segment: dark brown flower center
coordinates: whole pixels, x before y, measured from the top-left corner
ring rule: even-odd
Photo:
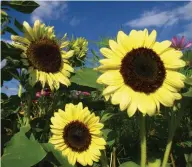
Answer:
[[[89,130],[86,125],[78,121],[74,121],[70,123],[64,128],[63,137],[64,139],[66,144],[74,151],[78,152],[82,152],[88,149],[90,144],[91,144],[91,135],[89,131]]]
[[[58,72],[61,66],[61,60],[62,62],[61,56],[60,49],[58,45],[55,41],[48,39],[44,38],[37,41],[32,42],[27,50],[27,55],[29,60],[32,65],[32,66],[41,71],[55,73],[53,72]]]
[[[122,62],[120,72],[122,74],[124,81],[124,83],[131,87],[134,91],[147,93],[151,93],[154,92],[162,85],[165,78],[166,72],[163,63],[158,55],[151,49],[140,47],[142,48],[134,49],[126,54],[126,55],[122,60]]]

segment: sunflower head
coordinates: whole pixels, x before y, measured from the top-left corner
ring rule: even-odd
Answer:
[[[88,108],[83,108],[82,102],[77,105],[70,104],[65,105],[65,111],[59,109],[54,115],[51,119],[52,124],[51,127],[51,131],[53,134],[49,142],[56,146],[55,148],[60,150],[64,156],[67,156],[69,162],[73,165],[77,162],[84,166],[88,165],[92,165],[94,161],[98,162],[101,155],[100,149],[101,150],[105,149],[106,142],[101,136],[101,129],[103,128],[103,124],[99,122],[99,117],[96,117],[94,113],[91,114]]]
[[[74,50],[74,55],[71,59],[72,64],[74,64],[74,66],[79,66],[83,64],[83,60],[84,60],[87,54],[88,48],[88,41],[84,38],[80,37],[76,39],[72,39],[69,43],[69,44],[67,48],[70,50]]]
[[[103,94],[107,100],[111,98],[111,102],[115,105],[119,104],[122,111],[126,109],[129,116],[132,116],[138,110],[144,114],[152,115],[160,110],[160,104],[169,107],[173,106],[174,100],[181,99],[181,95],[177,92],[184,86],[183,80],[186,78],[176,70],[185,66],[185,62],[181,58],[183,53],[171,47],[171,41],[156,42],[156,32],[154,29],[150,35],[146,29],[143,31],[132,30],[128,36],[123,32],[119,30],[117,37],[117,42],[113,40],[109,40],[109,48],[101,48],[101,52],[106,59],[100,60],[101,66],[96,69],[104,73],[98,78],[97,82],[106,86]]]
[[[70,50],[67,52],[63,50],[68,44],[68,41],[62,41],[62,43],[58,43],[54,32],[54,27],[46,26],[38,20],[36,20],[33,27],[32,27],[26,22],[23,23],[23,27],[24,35],[23,37],[19,36],[12,35],[11,37],[14,42],[13,45],[17,48],[22,49],[21,59],[22,63],[28,68],[29,76],[29,83],[33,86],[36,82],[40,81],[40,82],[44,88],[47,83],[51,89],[58,89],[61,83],[69,87],[70,83],[68,77],[70,77],[70,72],[73,72],[73,68],[70,65],[67,59],[73,56],[74,51]]]

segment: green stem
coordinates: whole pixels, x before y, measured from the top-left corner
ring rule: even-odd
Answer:
[[[20,83],[18,91],[18,97],[21,97],[22,91],[22,85]]]
[[[171,151],[172,143],[173,138],[176,127],[175,129],[175,115],[172,111],[171,113],[171,117],[169,129],[168,139],[165,151],[163,160],[162,165],[162,167],[166,167],[169,157],[170,151]]]
[[[102,167],[109,167],[108,162],[106,155],[106,152],[105,151],[101,151],[101,156],[100,160]]]
[[[29,93],[27,97],[27,108],[25,112],[25,125],[29,125],[30,123],[30,116],[32,103],[31,94]]]
[[[184,114],[185,109],[184,111],[183,107],[179,107],[175,105],[174,104],[173,110],[175,111],[171,111],[171,118],[169,127],[169,131],[167,144],[166,149],[164,155],[163,161],[162,163],[162,167],[166,167],[170,153],[172,145],[173,138],[176,130],[179,125]]]
[[[146,149],[147,151],[146,137],[146,133],[145,116],[144,117],[141,113],[140,126],[140,135],[141,149],[141,163],[140,161],[141,167],[145,167],[146,165],[146,159],[147,153]]]

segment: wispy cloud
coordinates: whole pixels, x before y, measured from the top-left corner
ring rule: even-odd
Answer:
[[[139,28],[150,27],[154,27],[169,26],[175,24],[180,20],[188,21],[191,20],[192,16],[192,2],[190,2],[181,7],[176,8],[171,10],[159,11],[156,9],[152,9],[154,10],[144,12],[140,17],[130,21],[127,22],[123,25],[127,26]]]
[[[68,7],[67,2],[63,1],[38,1],[38,2],[40,5],[40,7],[39,7],[32,13],[31,20],[33,22],[38,19],[42,21],[49,20],[54,20],[61,19],[62,16],[62,20],[64,18],[66,11],[67,13]]]
[[[80,19],[76,18],[78,17],[73,17],[69,23],[71,26],[78,26],[76,25],[80,24]]]

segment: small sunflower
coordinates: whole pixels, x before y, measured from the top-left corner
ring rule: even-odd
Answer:
[[[54,88],[58,89],[61,83],[67,86],[71,85],[70,84],[70,80],[67,78],[70,77],[70,72],[73,72],[74,70],[69,64],[68,59],[73,56],[74,52],[73,49],[67,52],[62,49],[68,45],[68,41],[65,41],[60,44],[56,40],[53,28],[54,28],[41,23],[39,20],[35,21],[33,28],[28,23],[24,21],[23,25],[24,37],[12,35],[11,37],[14,42],[14,46],[23,50],[21,56],[21,60],[24,65],[28,67],[29,74],[29,81],[32,86],[34,86],[36,82],[40,81],[43,88],[45,85],[47,82],[52,91]]]
[[[51,131],[53,134],[49,142],[56,146],[55,148],[60,150],[64,156],[68,156],[68,160],[73,166],[77,162],[84,166],[88,165],[92,165],[94,161],[98,162],[101,155],[100,149],[101,150],[105,149],[106,142],[101,136],[101,129],[103,128],[103,124],[99,122],[99,117],[96,117],[94,113],[91,114],[88,108],[83,108],[82,102],[77,105],[70,104],[65,105],[65,112],[60,109],[54,115],[51,119],[52,124],[51,127]]]
[[[78,38],[74,40],[74,39],[69,43],[68,48],[72,50],[74,50],[74,55],[80,59],[85,57],[87,53],[88,49],[88,41],[84,38],[80,37]]]
[[[95,69],[97,69],[104,73],[98,78],[97,82],[106,86],[103,93],[107,101],[110,97],[113,105],[120,104],[120,111],[127,110],[128,116],[133,116],[137,109],[144,114],[152,115],[160,111],[160,103],[168,107],[173,106],[174,101],[182,98],[178,91],[184,87],[184,82],[185,76],[175,70],[185,66],[186,63],[180,59],[183,55],[181,51],[178,51],[171,47],[171,41],[156,42],[156,32],[154,29],[149,35],[147,29],[143,31],[132,30],[128,36],[123,32],[119,30],[117,37],[117,43],[113,40],[109,40],[109,44],[110,48],[101,48],[100,50],[106,59],[100,60],[101,66]]]

